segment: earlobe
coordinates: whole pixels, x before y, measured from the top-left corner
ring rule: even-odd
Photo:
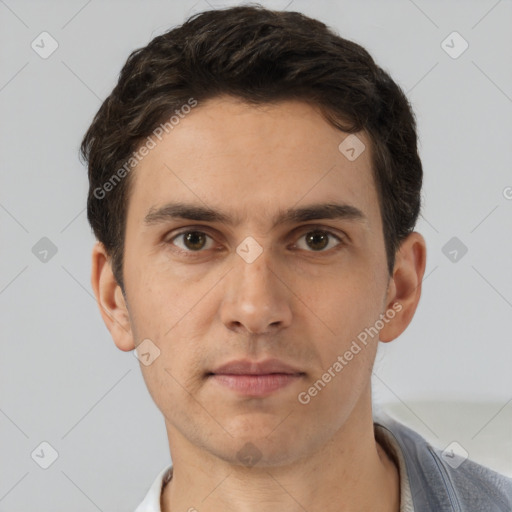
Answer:
[[[102,243],[97,242],[94,247],[92,253],[92,262],[91,283],[103,320],[111,335],[116,345],[120,350],[129,351],[135,348],[128,309],[122,291],[115,278],[112,271],[110,259]]]
[[[387,342],[394,340],[407,328],[413,317],[420,299],[422,282],[426,264],[426,244],[422,235],[416,232],[411,232],[402,242],[396,254],[394,270],[389,283],[386,301],[386,311],[395,311],[393,318],[381,329],[379,337],[380,341]]]

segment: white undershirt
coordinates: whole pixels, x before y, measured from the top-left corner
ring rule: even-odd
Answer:
[[[378,424],[374,423],[374,430],[376,438],[379,443],[388,454],[391,457],[398,463],[399,476],[400,480],[400,512],[414,512],[414,506],[412,500],[411,491],[404,458],[401,450],[393,435],[384,427]]]

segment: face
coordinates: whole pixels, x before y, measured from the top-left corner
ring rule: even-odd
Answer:
[[[356,412],[370,407],[370,376],[379,336],[366,336],[366,345],[360,341],[390,307],[390,291],[379,203],[371,172],[370,143],[363,132],[356,135],[367,148],[352,162],[337,148],[347,135],[332,127],[311,105],[293,101],[255,107],[231,98],[217,98],[196,106],[140,163],[132,177],[125,241],[124,277],[130,338],[136,346],[146,339],[161,352],[150,365],[140,365],[150,393],[165,418],[170,445],[188,444],[232,463],[240,463],[240,451],[249,442],[256,446],[262,463],[278,465],[309,455],[333,438]],[[222,369],[223,364],[247,362]],[[269,366],[253,364],[273,360]]]

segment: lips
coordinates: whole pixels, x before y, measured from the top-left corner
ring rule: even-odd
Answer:
[[[260,362],[256,362],[248,360],[237,360],[229,362],[218,367],[209,374],[222,375],[259,375],[282,374],[292,375],[305,374],[302,371],[277,359],[268,359]]]
[[[277,359],[268,359],[260,362],[246,360],[238,360],[229,362],[218,367],[212,372],[207,373],[210,381],[224,389],[230,390],[240,396],[264,398],[301,380],[305,373],[294,367]]]

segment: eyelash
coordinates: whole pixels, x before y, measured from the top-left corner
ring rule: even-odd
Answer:
[[[214,238],[206,232],[192,227],[190,227],[175,234],[171,237],[164,240],[166,244],[174,246],[174,250],[187,256],[193,256],[211,250],[202,248],[196,251],[181,248],[174,245],[174,241],[179,237],[188,233],[197,233],[205,235],[211,240]],[[311,225],[311,228],[309,225],[307,231],[303,231],[299,238],[300,239],[306,235],[311,233],[318,232],[325,234],[331,239],[334,238],[338,243],[329,249],[316,251],[312,250],[305,250],[305,252],[309,252],[315,254],[324,253],[328,253],[339,248],[346,243],[342,236],[337,235],[325,228],[320,226]],[[296,248],[296,243],[292,246]],[[330,241],[329,239],[328,246]]]

